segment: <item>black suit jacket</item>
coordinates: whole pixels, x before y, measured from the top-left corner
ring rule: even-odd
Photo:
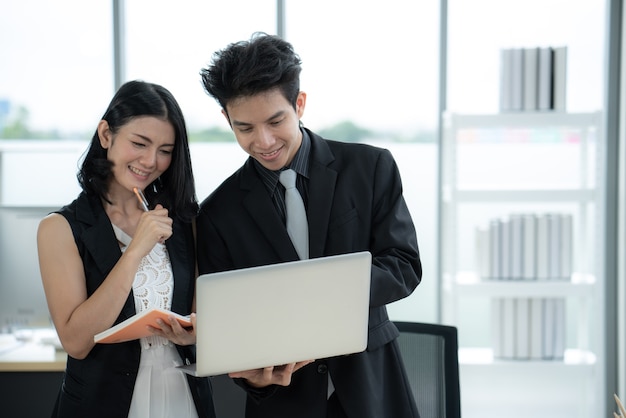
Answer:
[[[420,282],[422,272],[414,226],[402,195],[401,179],[394,159],[387,150],[361,144],[350,144],[326,140],[308,131],[311,141],[308,209],[310,258],[368,250],[373,255],[369,321],[368,346],[365,353],[319,360],[295,373],[291,385],[259,393],[251,390],[247,408],[247,417],[326,417],[327,370],[331,374],[337,395],[348,415],[361,418],[413,417],[417,415],[395,340],[399,333],[388,317],[385,305],[408,296]],[[202,203],[198,221],[198,261],[200,273],[206,273],[297,260],[297,254],[267,190],[259,176],[252,160],[248,159],[244,165],[230,177]]]
[[[138,341],[115,344],[97,344],[83,360],[68,357],[64,379],[53,414],[56,417],[127,417],[131,401],[139,364],[141,348]],[[88,296],[92,294],[102,283],[121,256],[121,251],[109,219],[99,198],[81,193],[75,201],[59,211],[69,222],[84,266]],[[171,310],[178,313],[190,314],[194,293],[195,266],[192,226],[175,220],[173,226],[173,235],[166,242],[174,277],[174,291]],[[215,417],[209,380],[189,377],[188,382],[200,417]],[[131,290],[116,324],[136,314],[133,296]],[[176,347],[184,362],[195,362],[195,347]]]

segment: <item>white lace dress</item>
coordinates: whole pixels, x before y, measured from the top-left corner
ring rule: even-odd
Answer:
[[[168,417],[197,418],[197,413],[184,373],[174,368],[183,364],[174,345],[166,339],[158,336],[153,336],[140,339],[141,349],[141,359],[128,418],[164,418]],[[137,271],[133,285],[134,302],[137,313],[153,306],[170,310],[173,294],[174,280],[168,252],[165,245],[157,243],[150,253],[144,257]],[[116,236],[125,251],[132,238],[113,224]]]

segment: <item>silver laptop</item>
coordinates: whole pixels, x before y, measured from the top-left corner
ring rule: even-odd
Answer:
[[[234,372],[361,352],[365,350],[367,343],[371,266],[371,255],[368,251],[202,275],[197,280],[196,296],[197,302],[197,363],[180,367],[183,371],[196,376],[212,376]]]

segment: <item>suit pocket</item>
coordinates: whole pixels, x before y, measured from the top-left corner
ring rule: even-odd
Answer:
[[[334,217],[329,223],[327,242],[325,250],[327,254],[335,254],[351,252],[364,249],[367,241],[363,239],[367,231],[360,223],[359,214],[356,208],[352,208],[338,217]]]
[[[341,229],[351,224],[354,220],[358,219],[358,212],[356,208],[352,208],[347,212],[337,217],[330,222],[329,227],[329,232],[333,234],[336,230]]]

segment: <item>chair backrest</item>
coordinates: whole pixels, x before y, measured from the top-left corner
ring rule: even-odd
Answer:
[[[450,326],[433,324],[402,322],[394,322],[400,331],[398,342],[404,363],[421,418],[460,418],[460,393],[459,380],[457,328]],[[221,418],[243,418],[244,414],[246,397],[245,392],[235,384],[226,376],[217,376],[212,378],[213,394],[217,416]]]
[[[421,418],[461,418],[461,410],[458,355],[458,340],[456,327],[437,324],[418,323],[394,321],[400,332],[398,343]]]

